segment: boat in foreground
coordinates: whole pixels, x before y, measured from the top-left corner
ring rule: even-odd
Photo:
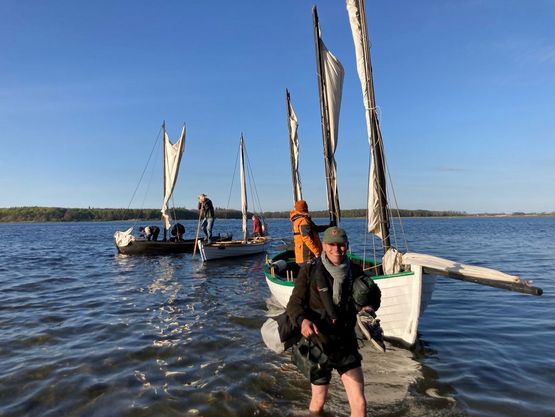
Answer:
[[[472,266],[428,255],[397,251],[390,240],[391,223],[386,190],[386,167],[383,145],[376,108],[364,7],[364,0],[347,0],[347,7],[356,53],[357,68],[362,88],[371,156],[368,184],[367,231],[381,241],[383,259],[375,249],[370,259],[349,254],[352,261],[359,263],[381,290],[381,305],[376,314],[379,319],[386,339],[397,341],[408,347],[415,345],[420,317],[431,299],[437,275],[443,275],[448,277],[534,295],[541,295],[543,291],[518,278],[492,269]],[[339,224],[340,212],[337,188],[334,155],[337,142],[337,128],[343,78],[343,70],[341,64],[326,48],[320,36],[317,12],[314,6],[313,13],[319,87],[328,205],[330,224]],[[294,288],[294,280],[299,271],[293,251],[285,251],[268,258],[264,268],[265,279],[273,297],[285,308]],[[287,91],[287,103],[289,118],[289,129],[294,195],[295,200],[301,199],[297,170],[298,146],[296,132],[296,119]]]
[[[366,275],[370,276],[380,289],[381,293],[381,306],[377,312],[384,335],[387,339],[399,342],[410,347],[416,342],[417,332],[419,318],[431,299],[435,283],[435,275],[423,275],[421,266],[413,269],[415,270],[397,272],[392,274],[383,274],[382,266],[351,254],[349,254],[350,259],[363,267]],[[266,282],[275,300],[285,308],[292,293],[294,285],[294,278],[298,273],[299,267],[295,262],[294,251],[284,251],[273,256],[264,266],[264,271]]]

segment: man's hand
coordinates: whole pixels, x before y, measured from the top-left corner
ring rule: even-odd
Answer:
[[[307,319],[302,320],[301,329],[301,333],[304,337],[308,339],[309,338],[313,335],[318,335],[318,331],[317,327],[314,323]]]
[[[365,306],[361,308],[361,312],[362,312],[366,313],[370,315],[374,318],[376,318],[376,314],[374,310],[371,306]]]

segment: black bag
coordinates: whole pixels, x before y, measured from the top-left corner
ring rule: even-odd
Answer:
[[[304,338],[302,338],[297,344],[293,345],[292,352],[292,360],[295,364],[300,372],[307,377],[311,381],[318,378],[322,368],[328,361],[327,355],[323,352],[322,348],[313,342]]]
[[[359,309],[365,306],[371,306],[375,312],[377,311],[381,303],[381,292],[379,288],[371,278],[362,274],[361,276],[355,278],[353,282],[353,299],[358,309]]]

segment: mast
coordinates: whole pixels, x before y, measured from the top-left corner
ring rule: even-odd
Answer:
[[[377,214],[378,214],[376,235],[381,236],[384,254],[391,247],[390,238],[390,223],[387,199],[385,167],[385,163],[383,143],[377,115],[369,44],[364,0],[347,0],[347,9],[349,13],[357,57],[359,75],[363,92],[363,96],[366,112],[367,126],[373,162],[372,172],[370,177],[375,176],[375,184],[370,184],[374,189],[378,207]]]
[[[289,91],[286,89],[287,121],[289,136],[290,157],[292,177],[293,189],[294,202],[302,199],[302,194],[300,180],[298,172],[298,143],[296,127],[297,125],[297,119],[292,107]],[[295,127],[291,126],[294,122]]]
[[[163,162],[162,166],[163,172],[163,200],[164,202],[166,191],[166,140],[165,142],[166,133],[165,120],[163,120],[162,129],[162,135],[163,149],[162,154]],[[165,242],[167,239],[167,230],[165,226],[165,222],[163,221],[164,236],[163,239]],[[164,220],[163,216],[162,215],[162,220]]]
[[[241,132],[240,143],[240,170],[241,192],[241,197],[242,219],[243,241],[245,244],[247,241],[247,198],[246,187],[245,174],[244,151],[244,146],[243,135]]]
[[[318,16],[316,6],[313,6],[313,20],[317,67],[319,93],[321,118],[322,134],[326,181],[328,205],[330,224],[338,224],[340,216],[340,210],[337,190],[334,184],[336,178],[332,178],[333,168],[333,153],[330,148],[331,138],[330,123],[329,104],[326,92],[327,89],[325,69],[322,54],[322,49]]]

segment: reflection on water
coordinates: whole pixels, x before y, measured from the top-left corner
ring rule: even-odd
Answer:
[[[263,255],[203,264],[189,254],[161,257],[117,256],[111,234],[129,225],[123,223],[37,224],[0,224],[0,253],[9,254],[0,265],[0,326],[3,335],[0,344],[0,416],[192,416],[217,417],[268,416],[305,416],[311,393],[309,383],[292,364],[289,353],[277,355],[265,348],[260,336],[269,291],[262,275]],[[536,298],[439,278],[433,299],[422,319],[420,331],[421,349],[411,352],[388,343],[385,355],[365,346],[361,348],[370,416],[494,416],[551,415],[554,366],[549,360],[555,339],[552,279],[545,274],[555,263],[555,218],[535,219],[411,219],[404,222],[412,250],[472,263],[505,270],[536,281],[547,293]],[[335,374],[326,417],[348,415],[347,401],[339,379]],[[276,236],[291,237],[289,220],[273,220],[270,226]],[[345,218],[344,225],[350,231],[363,224],[363,220]],[[195,221],[185,225],[188,230],[197,230]],[[353,237],[353,246],[363,244]],[[274,249],[283,244],[276,239]],[[425,234],[427,240],[414,239]]]

